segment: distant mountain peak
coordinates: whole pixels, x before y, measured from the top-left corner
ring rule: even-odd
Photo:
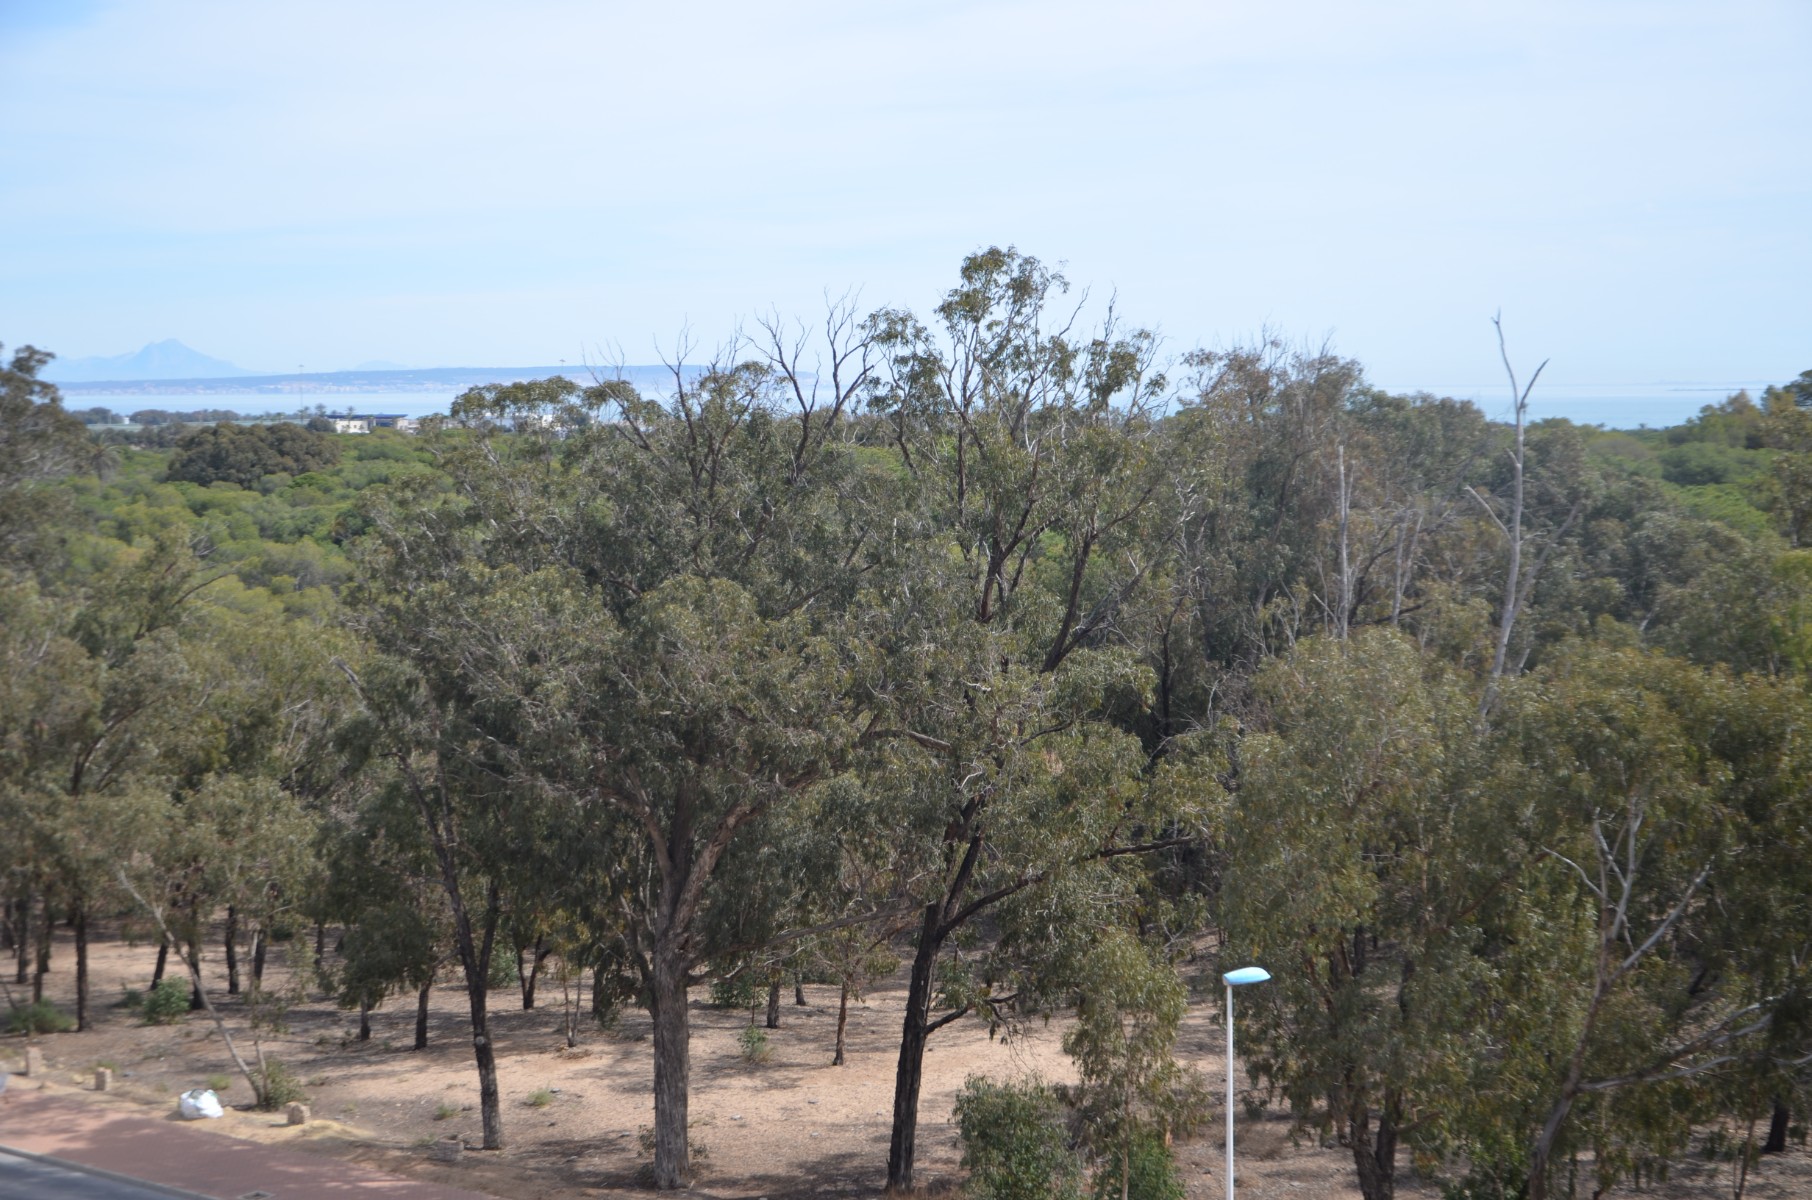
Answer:
[[[216,378],[254,375],[258,373],[196,351],[173,337],[146,345],[134,353],[53,361],[44,372],[44,377],[53,382],[135,381]]]

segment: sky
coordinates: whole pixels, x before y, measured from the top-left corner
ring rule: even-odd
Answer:
[[[251,369],[331,371],[378,359],[411,365],[522,365],[614,357],[651,362],[685,330],[712,345],[752,314],[819,314],[829,293],[929,311],[969,251],[999,243],[1036,255],[1178,352],[1246,342],[1265,331],[1360,359],[1374,383],[1400,390],[1480,388],[1501,378],[1490,317],[1501,309],[1514,355],[1557,389],[1787,379],[1812,366],[1812,123],[1807,119],[1812,8],[1805,0],[1472,0],[921,3],[340,2],[0,0],[0,339],[77,357],[123,353],[166,336]]]

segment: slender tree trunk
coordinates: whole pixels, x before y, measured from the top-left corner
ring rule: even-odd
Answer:
[[[849,984],[845,982],[841,985],[836,1036],[835,1051],[832,1065],[839,1066],[845,1065],[845,1036],[848,1012]]]
[[[1745,1193],[1751,1163],[1755,1153],[1754,1132],[1759,1114],[1751,1113],[1745,1132],[1745,1136],[1739,1150],[1739,1160],[1733,1200],[1743,1200]]]
[[[794,983],[794,1005],[802,1007],[807,1006],[807,1000],[803,990],[802,977],[796,973]]]
[[[777,975],[771,979],[767,1000],[766,1019],[766,1029],[780,1029],[780,1018],[781,982]]]
[[[1777,1096],[1773,1102],[1769,1130],[1762,1153],[1784,1153],[1787,1148],[1787,1138],[1790,1119],[1790,1110]]]
[[[72,909],[76,963],[76,1011],[77,1031],[87,1031],[90,1027],[88,1012],[89,991],[88,950],[88,919],[85,905],[79,902]]]
[[[545,960],[552,951],[544,948],[543,938],[538,936],[530,952],[526,972],[524,968],[524,950],[518,950],[517,968],[522,992],[522,1007],[525,1011],[534,1009],[537,981]]]
[[[370,1013],[370,1005],[368,1001],[362,999],[359,1006],[359,1027],[358,1040],[362,1042],[369,1041],[371,1036]]]
[[[912,1190],[919,1100],[925,1048],[929,1032],[929,1014],[935,963],[940,944],[936,936],[939,920],[939,905],[927,906],[911,972],[898,1061],[888,1164],[887,1186],[898,1193]]]
[[[192,988],[189,1011],[200,1011],[205,1009],[208,1003],[199,984],[200,974],[200,953],[198,944],[192,943],[185,949],[178,947],[178,953],[183,955],[190,968]]]
[[[50,900],[47,895],[43,903],[42,919],[37,929],[36,966],[32,982],[34,1003],[42,1002],[44,981],[51,968],[52,958],[52,941],[54,914]]]
[[[315,925],[314,956],[314,967],[318,977],[323,967],[325,948],[324,931],[324,922],[318,919]]]
[[[651,1014],[653,1019],[654,1051],[655,1158],[655,1186],[664,1190],[688,1187],[690,1176],[688,1139],[689,1065],[689,1017],[686,982],[687,963],[671,935],[657,943],[652,962]]]
[[[166,972],[169,944],[167,940],[160,940],[150,987],[154,990],[162,981]]]
[[[236,909],[229,904],[227,911],[224,935],[224,954],[228,977],[227,991],[229,995],[240,994],[240,979],[237,949],[238,921]]]
[[[33,899],[28,892],[14,909],[14,948],[16,960],[14,984],[22,986],[28,982],[30,957],[30,917]]]
[[[485,980],[481,975],[476,981],[467,981],[475,1059],[480,1081],[484,1149],[502,1150],[504,1145],[500,1092],[496,1071],[494,1047],[488,1034],[487,1003]]]
[[[431,983],[419,988],[413,1049],[417,1051],[425,1050],[428,1046],[428,1039]]]
[[[253,990],[261,989],[266,961],[268,938],[260,925],[253,932],[251,977]]]

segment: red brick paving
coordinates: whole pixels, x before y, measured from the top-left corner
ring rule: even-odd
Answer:
[[[0,1145],[226,1200],[262,1190],[277,1200],[332,1200],[339,1197],[378,1197],[384,1200],[492,1200],[479,1193],[400,1177],[330,1158],[204,1132],[183,1123],[141,1116],[34,1089],[26,1080],[16,1077],[0,1104]]]

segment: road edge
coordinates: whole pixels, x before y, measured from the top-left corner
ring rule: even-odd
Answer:
[[[177,1200],[225,1200],[219,1197],[178,1188],[151,1180],[130,1176],[67,1159],[35,1152],[0,1143],[0,1152],[25,1159],[161,1193]]]

